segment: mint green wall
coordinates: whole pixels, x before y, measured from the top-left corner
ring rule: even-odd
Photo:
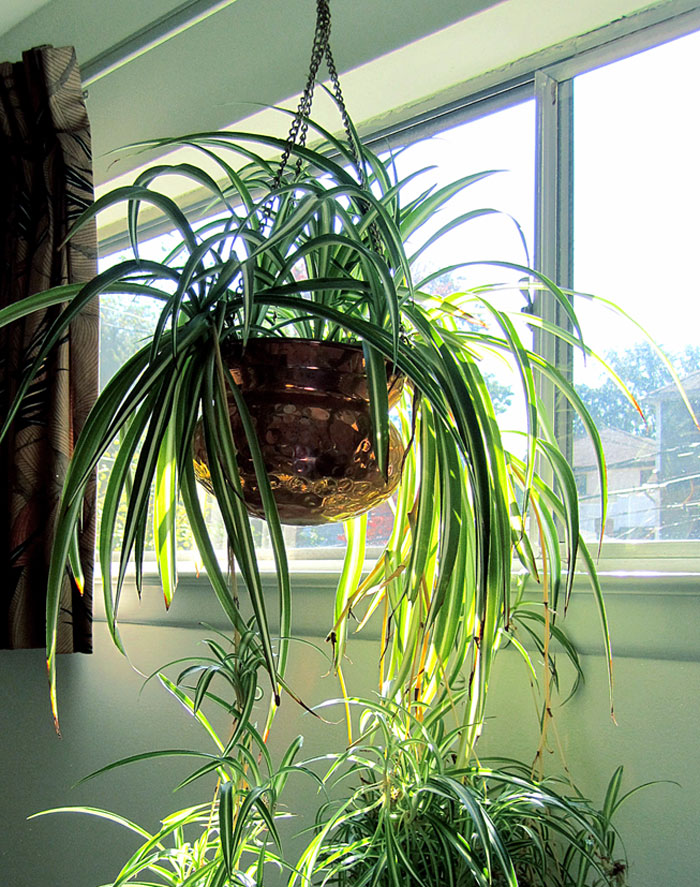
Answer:
[[[183,710],[153,683],[139,695],[142,680],[111,647],[102,623],[97,623],[97,654],[61,658],[59,665],[61,716],[64,739],[54,737],[48,709],[42,651],[0,652],[5,698],[0,713],[2,743],[0,812],[4,835],[0,844],[0,883],[20,887],[93,887],[111,881],[133,844],[116,826],[69,815],[25,822],[26,815],[46,807],[82,803],[108,807],[153,828],[159,815],[203,798],[194,791],[173,798],[169,788],[188,771],[187,763],[140,764],[71,789],[80,776],[116,758],[155,747],[185,747],[199,743],[199,730]],[[619,655],[615,662],[617,727],[609,720],[604,660],[593,652],[597,644],[587,593],[579,591],[572,605],[573,624],[585,656],[587,682],[578,696],[556,715],[555,723],[568,764],[578,784],[598,799],[611,772],[622,762],[628,786],[652,779],[674,779],[682,784],[653,786],[631,800],[619,820],[632,865],[630,883],[636,887],[696,884],[694,835],[700,816],[700,769],[697,765],[698,696],[700,671],[696,646],[689,641],[697,635],[700,595],[690,579],[678,579],[675,592],[649,579],[609,590],[608,598]],[[202,581],[182,590],[170,618],[162,618],[156,593],[150,594],[141,612],[127,612],[125,620],[142,619],[143,625],[125,624],[123,634],[134,665],[146,673],[168,660],[195,650],[201,634],[197,620],[218,621]],[[493,678],[488,725],[479,751],[531,759],[537,740],[532,695],[524,669],[514,654],[503,652]],[[300,732],[307,736],[302,755],[310,757],[342,741],[343,727],[318,724],[287,699],[275,727],[278,747]],[[337,686],[321,656],[300,645],[295,648],[290,680],[310,705],[337,694]],[[295,594],[297,633],[309,634],[323,648],[324,613],[331,593],[309,577]],[[371,688],[374,674],[374,641],[352,641],[348,680],[358,691]],[[314,790],[300,784],[292,795],[308,813],[313,808]],[[559,758],[552,733],[551,767],[557,768]]]
[[[302,91],[307,74],[314,24],[315,4],[309,0],[238,0],[195,26],[160,45],[89,87],[87,103],[93,137],[96,182],[115,174],[114,158],[105,153],[135,141],[223,128],[265,106],[277,104]],[[178,0],[119,0],[55,0],[0,37],[0,61],[17,60],[25,49],[41,44],[74,45],[79,63],[84,65],[181,4]],[[347,0],[333,5],[334,58],[341,73],[448,26],[497,3],[493,0],[394,0],[382,3],[378,16],[376,0]],[[117,172],[129,169],[129,161],[122,159]]]

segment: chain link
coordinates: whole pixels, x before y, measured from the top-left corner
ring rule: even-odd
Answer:
[[[287,141],[276,173],[271,184],[272,190],[279,189],[291,155],[295,147],[305,147],[316,80],[321,63],[324,58],[328,69],[334,97],[340,113],[351,159],[361,188],[367,188],[367,176],[359,145],[345,104],[338,74],[330,46],[331,20],[329,0],[317,0],[316,22],[309,71],[306,84],[288,134]],[[376,251],[381,252],[382,243],[376,223],[372,222],[368,228],[373,247]],[[304,158],[298,155],[295,166],[294,179],[299,178]],[[362,212],[367,212],[369,204],[366,200],[358,201]],[[265,220],[269,219],[272,206],[268,203],[265,208]]]

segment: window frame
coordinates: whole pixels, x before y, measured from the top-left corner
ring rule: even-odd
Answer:
[[[574,163],[573,140],[575,112],[573,98],[574,79],[578,76],[635,55],[700,30],[700,8],[678,3],[665,7],[665,11],[678,10],[668,17],[659,19],[661,9],[654,9],[635,17],[634,29],[611,37],[614,25],[602,30],[600,42],[584,51],[534,71],[537,112],[537,189],[535,215],[535,268],[565,288],[573,289],[574,203]],[[665,573],[680,577],[700,573],[700,542],[684,540],[626,542],[610,540],[601,545],[598,562],[602,573]],[[572,416],[569,404],[557,404],[550,384],[543,383],[543,396],[555,419],[555,429],[564,453],[570,458],[573,450]],[[573,373],[573,358],[571,347],[551,341],[541,341],[536,346],[548,359],[556,361],[565,373]],[[561,323],[560,309],[547,299],[540,307],[540,313],[549,321]]]

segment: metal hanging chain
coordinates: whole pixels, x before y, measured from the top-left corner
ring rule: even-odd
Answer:
[[[331,18],[329,0],[317,0],[317,15],[308,78],[289,132],[286,145],[276,174],[272,182],[272,189],[279,188],[290,156],[295,146],[305,146],[316,79],[321,62],[325,57],[336,102],[338,106],[343,124],[353,165],[361,188],[366,186],[366,175],[354,133],[344,101],[337,71],[330,47]],[[295,179],[299,176],[303,161],[302,157],[297,157],[295,169]]]

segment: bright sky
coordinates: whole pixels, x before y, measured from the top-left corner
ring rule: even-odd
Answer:
[[[698,165],[700,130],[697,109],[698,59],[700,55],[700,34],[696,33],[578,77],[575,82],[575,251],[576,287],[617,301],[644,324],[659,343],[673,350],[696,341],[700,318],[700,292],[696,263],[700,230],[697,207],[700,202],[700,172]],[[601,347],[619,347],[621,331],[616,323],[599,325]]]

